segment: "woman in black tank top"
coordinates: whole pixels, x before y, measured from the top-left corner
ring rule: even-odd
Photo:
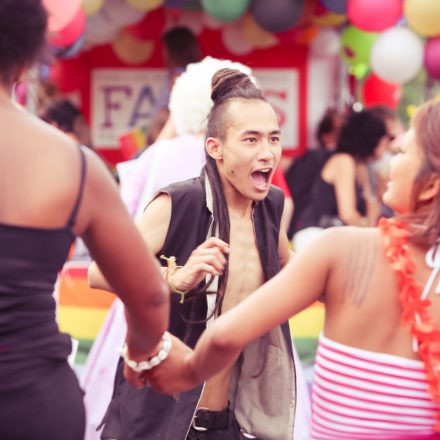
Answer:
[[[388,145],[389,141],[384,121],[369,109],[350,113],[342,126],[338,137],[336,151],[327,158],[315,180],[310,193],[310,198],[297,223],[298,230],[313,226],[324,228],[341,225],[371,226],[375,225],[379,211],[375,215],[374,210],[375,199],[368,175],[367,164],[370,159],[380,157]]]
[[[83,440],[85,418],[81,391],[76,377],[66,360],[71,350],[70,336],[60,332],[55,319],[56,306],[52,294],[57,275],[67,258],[70,247],[77,234],[81,235],[103,272],[125,304],[128,324],[127,341],[128,355],[135,361],[148,360],[162,348],[161,338],[168,325],[168,294],[159,270],[121,202],[111,176],[98,158],[90,151],[85,152],[65,135],[17,107],[11,99],[13,83],[26,66],[30,65],[42,48],[46,31],[47,14],[40,0],[0,0],[0,7],[0,187],[0,438],[7,440]],[[140,385],[139,374],[127,369],[126,378],[131,384]]]

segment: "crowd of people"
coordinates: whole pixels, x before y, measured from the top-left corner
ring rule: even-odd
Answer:
[[[326,112],[316,130],[319,147],[294,160],[283,177],[279,164],[282,152],[281,133],[276,113],[264,97],[248,66],[201,56],[194,38],[182,29],[164,36],[170,73],[147,149],[125,166],[119,187],[92,147],[82,114],[69,100],[57,99],[33,116],[14,102],[13,87],[24,71],[37,60],[45,44],[47,14],[40,0],[0,0],[0,129],[4,135],[0,143],[0,374],[0,437],[9,440],[157,439],[172,440],[440,439],[440,102],[430,101],[421,106],[404,134],[395,115],[386,107]],[[81,384],[67,361],[72,340],[58,330],[53,293],[56,279],[77,236],[82,239],[94,260],[89,269],[89,285],[116,293],[116,299],[90,353]],[[320,300],[326,308],[324,329],[319,338],[311,387],[306,383],[287,319]]]

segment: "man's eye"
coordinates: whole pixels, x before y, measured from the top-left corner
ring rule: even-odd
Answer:
[[[276,136],[270,138],[271,142],[276,143],[280,142],[280,138]]]
[[[253,137],[247,137],[249,138],[245,138],[244,141],[247,142],[253,143],[257,141],[257,139]]]

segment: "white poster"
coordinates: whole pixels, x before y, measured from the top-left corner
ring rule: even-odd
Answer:
[[[294,149],[298,147],[299,141],[299,74],[297,70],[293,68],[263,68],[265,69],[254,68],[253,72],[263,93],[266,98],[272,105],[277,113],[282,135],[282,141],[283,149]]]
[[[141,69],[121,68],[95,69],[92,73],[91,96],[91,126],[93,143],[96,148],[118,148],[118,139],[120,134],[136,126],[148,127],[151,120],[166,92],[166,71],[162,69],[145,68]],[[292,68],[267,68],[261,69],[255,68],[254,73],[265,96],[274,107],[277,113],[281,125],[283,149],[295,149],[298,145],[298,117],[299,99],[298,86],[299,76],[298,71]]]
[[[127,68],[107,69],[94,69],[92,73],[91,96],[91,125],[93,145],[98,148],[119,148],[118,138],[120,134],[135,127],[148,127],[155,112],[159,109],[158,105],[166,92],[166,69],[137,69]]]

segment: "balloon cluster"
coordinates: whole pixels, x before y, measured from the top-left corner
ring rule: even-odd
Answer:
[[[353,75],[360,79],[368,77],[364,84],[364,98],[371,97],[367,90],[375,88],[383,91],[400,90],[398,86],[413,79],[424,66],[431,77],[440,79],[440,0],[43,0],[50,14],[49,26],[50,40],[57,56],[65,58],[75,56],[80,50],[103,44],[111,44],[116,55],[126,64],[142,64],[151,56],[157,41],[166,29],[175,26],[187,26],[197,35],[205,29],[218,29],[221,33],[224,46],[233,54],[240,56],[259,49],[266,49],[279,44],[309,44],[313,54],[318,57],[333,56],[339,53]],[[393,98],[388,104],[395,106],[399,100]],[[398,92],[387,95],[398,97]]]

